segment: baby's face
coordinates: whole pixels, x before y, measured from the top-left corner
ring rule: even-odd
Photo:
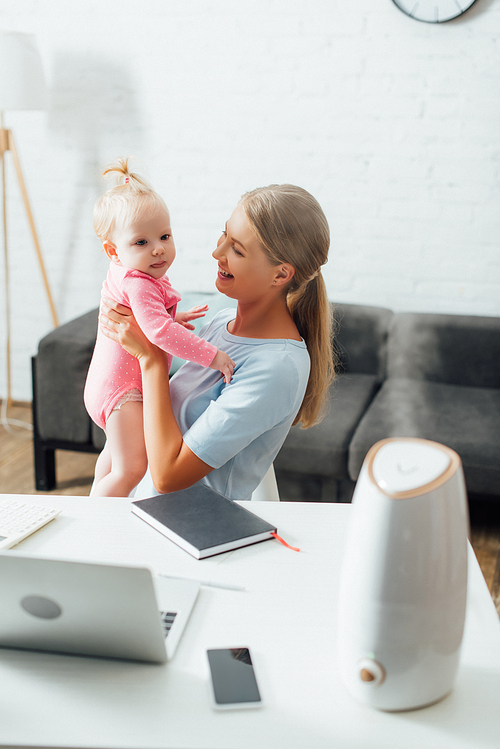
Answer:
[[[170,220],[168,212],[160,208],[155,213],[138,217],[133,223],[122,225],[117,225],[108,243],[104,243],[105,250],[112,259],[119,260],[123,266],[141,271],[155,278],[160,278],[165,274],[175,258],[175,246],[171,231]]]

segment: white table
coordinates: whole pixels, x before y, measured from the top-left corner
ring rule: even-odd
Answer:
[[[500,624],[475,557],[471,554],[468,610],[460,670],[453,693],[440,703],[422,710],[404,713],[382,713],[354,702],[339,679],[335,651],[336,606],[340,560],[351,510],[350,505],[252,502],[251,509],[275,524],[288,542],[302,548],[301,554],[289,550],[273,540],[198,562],[130,513],[129,500],[56,497],[44,495],[24,499],[63,509],[61,516],[17,547],[19,551],[76,559],[146,563],[158,571],[245,586],[245,592],[203,587],[187,628],[172,663],[161,666],[0,649],[0,746],[153,748],[158,747],[236,749],[250,748],[359,749],[405,749],[490,748],[499,746],[500,654]],[[266,707],[256,710],[217,713],[210,708],[205,648],[249,645]]]

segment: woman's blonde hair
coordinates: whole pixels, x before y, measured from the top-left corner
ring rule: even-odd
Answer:
[[[335,368],[332,350],[332,315],[320,267],[327,262],[330,239],[328,222],[317,200],[305,190],[297,186],[285,184],[259,188],[243,195],[240,203],[256,235],[272,264],[287,263],[293,266],[295,273],[287,289],[287,305],[295,323],[307,346],[311,361],[311,369],[305,396],[293,424],[301,423],[302,428],[309,428],[320,420],[327,389],[334,378]]]
[[[102,176],[115,175],[116,184],[105,193],[99,197],[94,206],[93,219],[95,232],[101,241],[109,240],[117,223],[133,223],[139,215],[148,212],[152,215],[161,209],[168,211],[166,204],[145,179],[129,169],[130,158],[119,158],[102,172]]]

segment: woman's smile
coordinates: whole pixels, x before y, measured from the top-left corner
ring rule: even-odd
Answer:
[[[234,276],[229,273],[221,268],[219,266],[218,271],[218,275],[222,280],[226,280],[234,278]]]

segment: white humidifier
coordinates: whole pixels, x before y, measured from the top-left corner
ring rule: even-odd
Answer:
[[[452,689],[458,666],[465,616],[467,580],[467,544],[468,520],[466,492],[460,458],[454,451],[438,443],[419,439],[386,439],[374,445],[366,456],[354,493],[351,522],[342,568],[338,612],[338,653],[341,675],[348,689],[357,700],[379,709],[393,711],[419,708],[440,700]]]

